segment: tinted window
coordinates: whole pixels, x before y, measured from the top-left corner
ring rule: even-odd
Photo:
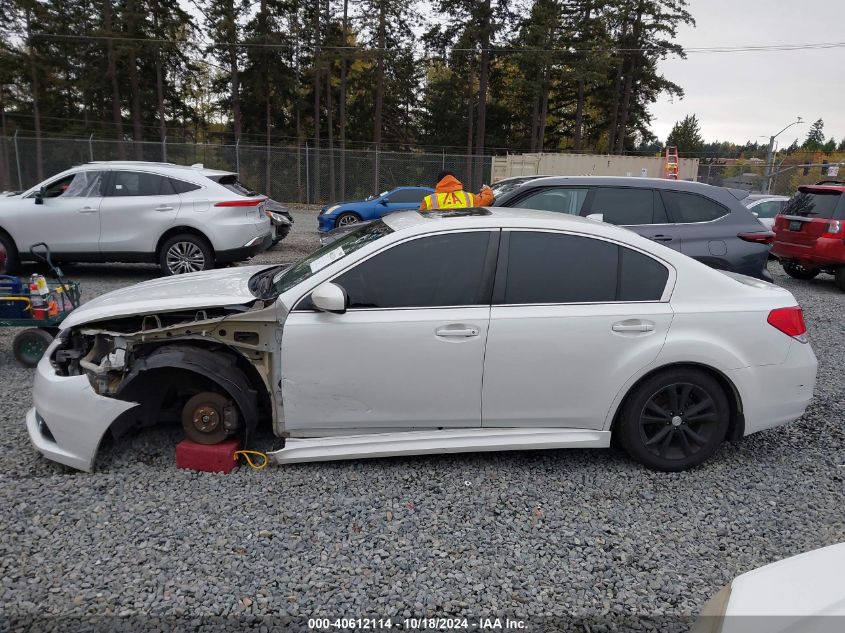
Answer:
[[[408,203],[419,204],[427,193],[423,190],[410,189],[408,190],[403,190],[390,194],[388,202],[393,204],[404,203]]]
[[[504,304],[591,302],[615,301],[617,289],[618,248],[615,244],[590,238],[552,233],[528,232],[510,232],[507,273],[505,283]]]
[[[667,219],[661,204],[657,213],[655,209],[653,190],[646,189],[620,188],[603,188],[596,188],[593,200],[591,204],[590,213],[602,213],[605,222],[617,225],[632,225],[665,223]]]
[[[620,246],[621,258],[619,292],[618,301],[656,301],[660,299],[665,288],[669,273],[666,267],[654,259],[639,252]]]
[[[233,174],[229,174],[218,177],[213,177],[210,179],[214,180],[229,190],[239,195],[250,197],[258,195],[257,193],[242,183],[238,181],[237,175]]]
[[[484,276],[484,265],[491,231],[436,235],[418,239],[398,245],[367,260],[334,280],[347,291],[350,308],[390,308],[477,305],[488,304],[490,299]]]
[[[154,174],[143,172],[118,171],[114,173],[114,180],[112,188],[112,196],[146,196],[171,195],[175,193],[169,178]]]
[[[185,193],[197,190],[201,188],[200,186],[195,184],[180,180],[170,179],[170,183],[176,193]]]
[[[520,208],[552,211],[576,215],[580,212],[587,194],[587,188],[570,188],[556,187],[537,191],[528,195],[511,206]]]
[[[663,190],[662,196],[670,208],[675,223],[691,223],[712,221],[729,214],[729,210],[721,205],[703,196],[695,194],[675,191],[669,191]]]
[[[584,237],[551,233],[527,232],[512,232],[510,237],[507,272],[505,276],[504,304],[605,302],[616,301],[656,301],[661,298],[668,278],[668,269],[652,258],[633,250],[600,240]]]
[[[782,212],[786,215],[806,216],[804,217],[830,219],[836,217],[836,208],[840,198],[840,192],[836,191],[824,192],[809,192],[799,191],[789,200]]]

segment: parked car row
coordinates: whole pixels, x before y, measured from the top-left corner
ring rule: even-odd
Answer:
[[[155,262],[166,275],[200,271],[250,258],[284,237],[290,229],[293,219],[285,208],[241,184],[236,173],[203,168],[200,164],[189,167],[163,163],[112,161],[87,163],[65,171],[21,193],[0,197],[0,243],[7,253],[7,267],[11,272],[28,259],[30,245],[41,242],[49,244],[57,262]]]

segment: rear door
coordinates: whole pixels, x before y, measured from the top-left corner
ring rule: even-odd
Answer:
[[[115,170],[113,174],[100,210],[101,223],[100,250],[102,254],[115,253],[130,253],[149,254],[153,252],[159,236],[174,223],[181,204],[180,197],[170,179],[166,176],[149,172],[129,170]]]
[[[674,224],[675,235],[681,236],[681,252],[710,265],[722,267],[720,263],[729,259],[732,251],[739,247],[737,235],[740,230],[736,223],[730,221],[731,209],[705,196],[696,193],[667,190],[659,192],[670,217]],[[749,221],[763,230],[748,210],[743,210]]]
[[[682,242],[680,233],[675,225],[670,222],[659,192],[643,188],[603,187],[596,187],[589,201],[589,208],[582,210],[582,215],[602,214],[604,222],[625,227],[645,237],[678,251],[682,250]]]
[[[674,278],[674,270],[648,254],[598,238],[557,232],[515,230],[503,232],[485,357],[482,403],[483,427],[558,427],[602,429],[612,402],[625,382],[658,356],[673,317],[668,301]]]
[[[845,218],[845,209],[842,200],[842,193],[835,189],[802,187],[789,201],[778,218],[775,228],[777,242],[810,252],[813,248],[817,239],[827,232],[830,221]]]

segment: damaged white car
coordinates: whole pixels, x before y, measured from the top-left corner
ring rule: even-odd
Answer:
[[[290,267],[252,267],[204,272],[148,282],[104,295],[71,313],[38,367],[27,425],[34,446],[49,459],[90,471],[102,437],[170,419],[180,420],[189,439],[208,444],[239,435],[248,446],[257,425],[269,424],[285,446],[270,455],[276,463],[444,452],[607,447],[614,435],[633,458],[657,470],[682,470],[703,462],[723,442],[799,418],[812,397],[817,362],[806,338],[802,312],[789,292],[768,283],[718,271],[624,229],[562,214],[508,209],[473,209],[429,213],[401,212],[359,228]]]

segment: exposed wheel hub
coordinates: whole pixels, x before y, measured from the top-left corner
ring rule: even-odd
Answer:
[[[207,433],[212,431],[218,427],[220,423],[220,416],[217,410],[208,405],[203,405],[195,410],[193,417],[193,423],[196,428],[203,433]]]

